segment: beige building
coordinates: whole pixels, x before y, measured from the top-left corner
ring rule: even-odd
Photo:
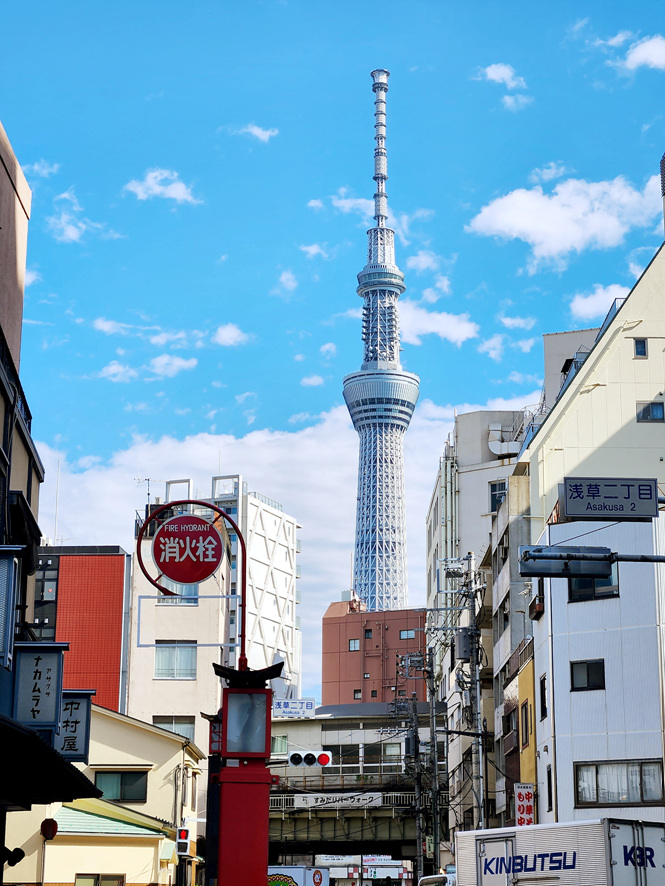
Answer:
[[[121,886],[125,884],[172,884],[176,882],[175,827],[183,823],[191,827],[192,840],[188,856],[180,862],[188,872],[181,882],[193,882],[196,868],[195,819],[200,816],[196,804],[203,754],[193,743],[180,736],[107,709],[92,705],[89,764],[76,764],[103,792],[102,799],[91,799],[33,807],[31,811],[9,814],[7,824],[8,844],[22,847],[27,855],[17,866],[5,869],[5,882],[19,884],[58,884],[62,886]],[[58,825],[56,837],[47,841],[40,835],[40,824],[46,819],[54,819]]]

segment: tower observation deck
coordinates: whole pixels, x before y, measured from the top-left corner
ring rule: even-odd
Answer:
[[[394,231],[387,227],[387,197],[384,186],[387,179],[386,128],[385,114],[389,72],[381,69],[372,72],[375,109],[374,179],[376,183],[374,225],[368,232],[368,262],[358,276],[358,295],[363,298],[363,330],[364,354],[361,369],[344,377],[344,398],[359,438],[359,465],[354,568],[354,589],[369,611],[406,608],[407,604],[406,535],[403,457],[403,436],[409,425],[419,395],[419,377],[403,370],[400,361],[398,298],[405,290],[403,275],[395,264]]]

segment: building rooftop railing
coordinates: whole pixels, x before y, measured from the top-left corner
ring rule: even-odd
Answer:
[[[283,508],[282,504],[263,495],[255,491],[250,491],[248,495],[257,499],[263,503],[275,509],[283,512]]]

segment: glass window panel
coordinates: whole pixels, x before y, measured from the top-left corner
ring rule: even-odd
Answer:
[[[586,662],[571,662],[572,682],[572,689],[582,689],[587,688],[587,666]]]
[[[381,746],[378,744],[366,744],[363,751],[364,757],[364,763],[378,764],[381,759]]]
[[[227,699],[227,750],[236,753],[261,753],[265,751],[266,745],[266,726],[267,720],[266,695],[255,693],[235,693],[229,695]]]
[[[97,878],[93,875],[77,875],[75,879],[75,886],[96,886],[96,882]]]
[[[597,802],[596,776],[596,767],[592,765],[581,765],[577,767],[577,788],[578,802],[587,804]]]
[[[628,789],[627,768],[625,764],[598,764],[597,769],[598,797],[598,803],[605,804],[620,804],[627,801],[628,795]]]
[[[195,679],[196,675],[196,645],[181,645],[176,647],[176,677],[182,679]]]
[[[271,739],[271,753],[288,753],[288,735],[274,735]]]
[[[108,800],[121,800],[121,773],[117,772],[96,772],[95,777],[95,784],[103,793],[104,798]]]
[[[145,802],[147,791],[147,772],[123,772],[121,775],[121,781],[122,801]]]
[[[641,803],[641,764],[638,762],[626,764],[627,774],[627,791],[625,801],[629,803]]]
[[[588,661],[588,688],[593,689],[605,689],[604,660]]]
[[[642,763],[642,789],[644,802],[662,802],[663,798],[663,784],[661,763],[654,762],[652,763]]]

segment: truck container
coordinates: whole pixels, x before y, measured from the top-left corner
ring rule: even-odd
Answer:
[[[518,883],[533,886],[665,886],[665,823],[607,818],[601,819],[475,831],[459,831],[455,833],[457,877],[457,886],[514,886]]]
[[[267,882],[270,886],[329,886],[329,872],[327,868],[320,867],[300,866],[269,866]]]

